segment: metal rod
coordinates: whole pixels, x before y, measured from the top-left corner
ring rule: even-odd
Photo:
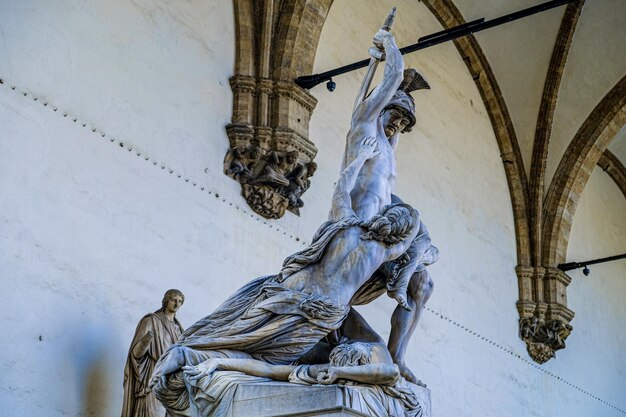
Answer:
[[[598,259],[581,262],[572,262],[560,264],[559,263],[558,268],[565,272],[570,270],[587,267],[589,265],[603,263],[622,259],[626,259],[626,252],[625,254],[617,255]]]
[[[473,27],[484,22],[484,17],[476,20],[469,22],[441,31],[428,35],[422,37],[418,39],[418,43],[423,43],[432,39],[434,39],[446,34],[461,32],[468,28]]]
[[[399,49],[402,55],[420,50],[470,34],[478,32],[516,20],[552,9],[578,0],[552,0],[547,2],[531,7],[497,18],[486,21],[482,18],[454,27],[419,38],[417,43],[404,47]],[[368,66],[370,60],[369,58],[318,74],[303,76],[296,78],[295,83],[301,87],[306,89],[310,89],[325,81],[330,81],[332,77],[356,70]]]
[[[366,97],[378,65],[380,61],[384,56],[384,51],[375,46],[370,49],[370,54],[371,56],[368,68],[354,105],[355,109]],[[393,7],[390,13],[384,23],[381,29],[387,32],[391,30],[396,14],[396,7]]]

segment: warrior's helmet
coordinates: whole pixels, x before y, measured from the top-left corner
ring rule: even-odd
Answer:
[[[410,120],[409,124],[403,129],[401,133],[409,132],[416,123],[415,110],[415,101],[409,93],[421,89],[430,89],[430,87],[426,80],[414,69],[410,68],[404,71],[404,79],[403,81],[385,109],[396,108],[403,112]]]

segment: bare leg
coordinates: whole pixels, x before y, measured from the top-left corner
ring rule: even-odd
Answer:
[[[424,307],[432,293],[434,284],[427,270],[422,270],[413,274],[408,286],[408,303],[411,308],[410,312],[400,306],[397,306],[391,318],[391,331],[388,344],[388,348],[395,362],[400,369],[401,375],[410,381],[417,384],[421,383],[406,365],[404,359],[409,340],[414,332]]]

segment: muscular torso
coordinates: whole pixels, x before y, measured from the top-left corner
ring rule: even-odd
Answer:
[[[379,154],[371,160],[366,161],[357,178],[355,186],[351,193],[352,207],[359,218],[367,220],[379,212],[381,208],[391,202],[391,194],[395,186],[396,172],[396,165],[394,151],[378,117],[373,120],[361,121],[355,120],[347,138],[347,146],[345,154],[344,166],[348,165],[355,157],[358,151],[358,145],[363,138],[373,136],[377,139]]]
[[[282,284],[292,289],[318,295],[324,295],[338,305],[348,305],[355,292],[360,288],[379,267],[383,263],[398,256],[406,250],[413,237],[389,247],[383,243],[373,240],[361,240],[360,237],[364,231],[360,226],[352,226],[347,229],[339,231],[335,237],[328,245],[325,250],[325,254],[320,261],[310,265],[288,277]]]

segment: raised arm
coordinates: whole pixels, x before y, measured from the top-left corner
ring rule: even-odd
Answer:
[[[380,48],[384,48],[386,59],[382,81],[363,102],[355,107],[352,118],[352,125],[368,120],[375,119],[389,102],[393,96],[403,79],[404,63],[402,56],[396,44],[393,36],[390,32],[381,29],[374,35],[374,44]]]
[[[354,187],[359,172],[366,161],[378,155],[376,140],[374,137],[368,137],[361,142],[356,158],[343,170],[337,183],[333,194],[331,210],[329,216],[329,220],[337,220],[350,215],[354,214],[351,202],[350,193]]]

